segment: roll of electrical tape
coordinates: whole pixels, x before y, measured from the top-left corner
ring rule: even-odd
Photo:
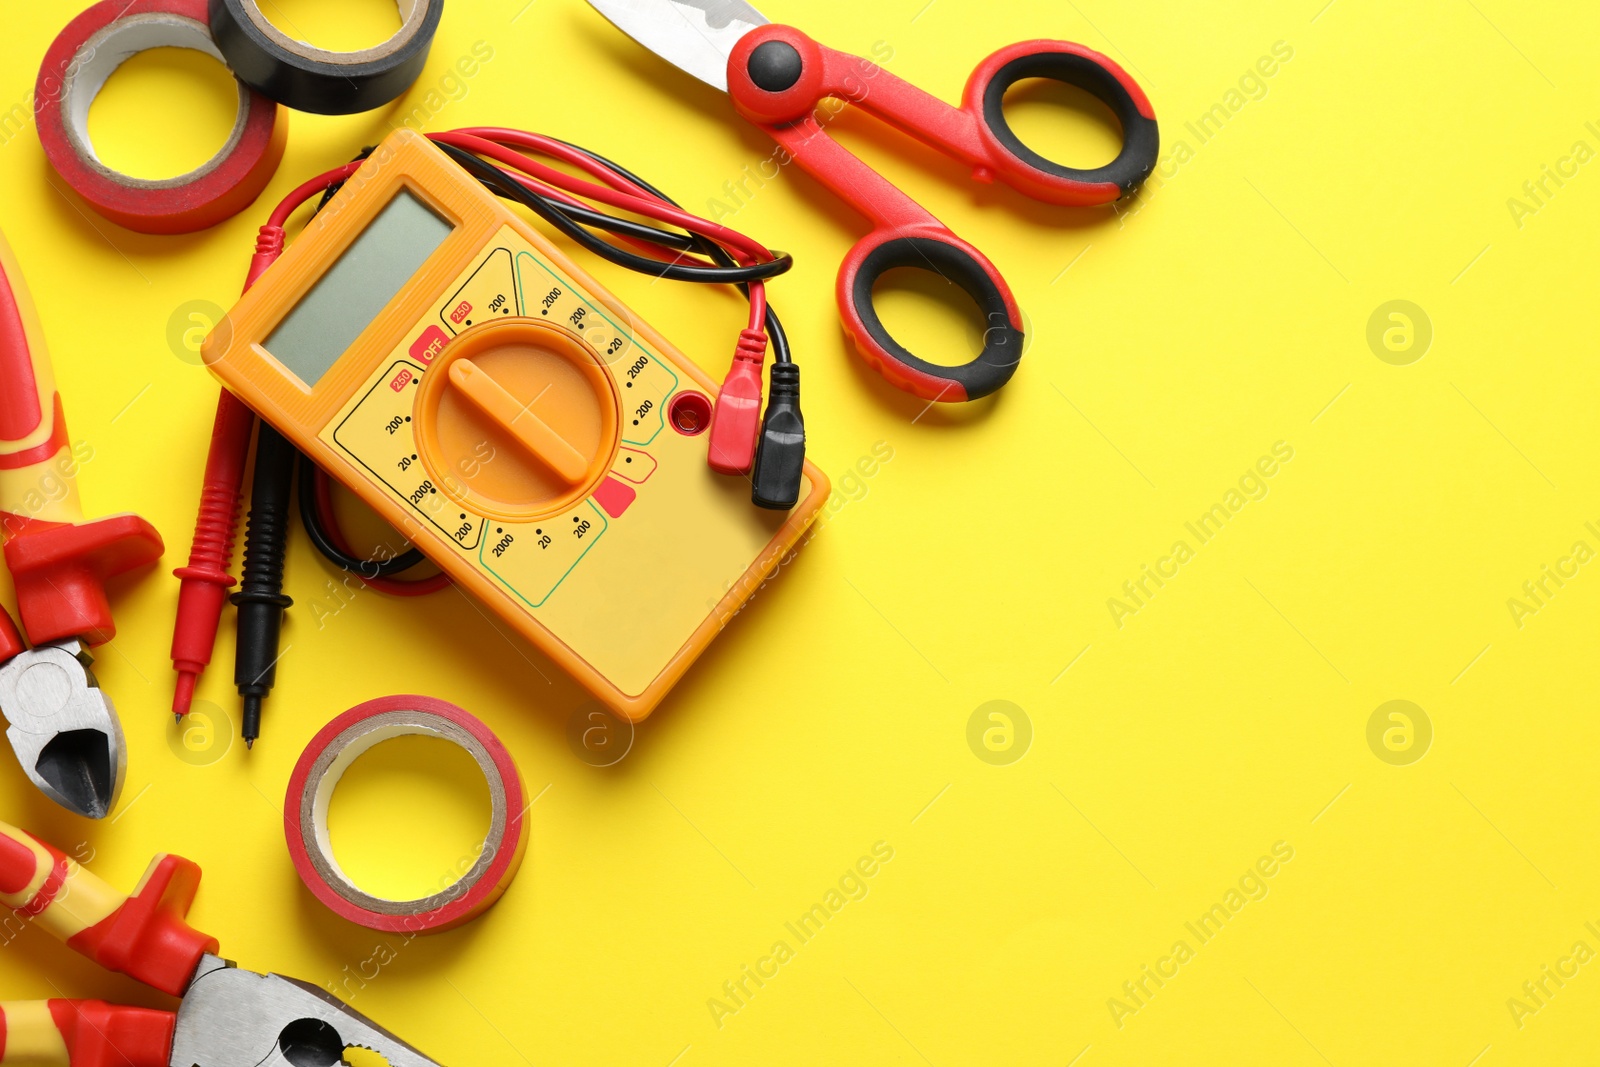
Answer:
[[[89,107],[114,71],[131,56],[160,47],[188,48],[225,62],[209,31],[206,0],[102,0],[73,19],[57,37],[46,54],[36,83],[35,106],[40,138],[50,163],[66,182],[99,213],[122,226],[142,233],[173,234],[193,232],[219,223],[249,206],[269,183],[284,153],[288,121],[279,106],[240,82],[237,118],[226,144],[212,160],[186,175],[162,180],[138,179],[112,170],[97,158],[87,131]]]
[[[261,13],[259,0],[209,0],[210,19],[214,37],[236,75],[252,88],[296,110],[327,115],[351,114],[376,109],[401,96],[421,74],[441,18],[444,0],[396,0],[403,23],[396,35],[379,46],[345,54],[321,49],[288,37]]]
[[[382,932],[421,934],[445,931],[475,918],[496,902],[518,872],[526,847],[525,792],[519,773],[506,748],[484,724],[463,710],[441,700],[415,696],[399,696],[370,701],[341,715],[321,730],[301,757],[290,780],[285,808],[285,831],[292,860],[303,882],[324,905],[351,922]],[[457,880],[424,899],[397,901],[376,897],[358,888],[333,859],[329,827],[329,803],[341,777],[358,757],[383,741],[413,734],[446,740],[464,749],[480,767],[488,783],[492,808],[490,829],[479,854],[461,863],[466,869]]]

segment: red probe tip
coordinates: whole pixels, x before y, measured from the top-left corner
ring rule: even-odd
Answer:
[[[177,674],[177,680],[172,709],[176,717],[180,719],[189,712],[192,702],[197,682],[198,672],[180,669]]]

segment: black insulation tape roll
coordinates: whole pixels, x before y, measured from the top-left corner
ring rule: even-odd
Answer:
[[[417,79],[425,64],[441,18],[444,0],[396,0],[404,25],[394,37],[376,47],[348,53],[331,52],[288,37],[262,14],[258,0],[208,0],[211,35],[238,79],[267,97],[296,110],[325,115],[352,114],[376,109],[403,95]]]

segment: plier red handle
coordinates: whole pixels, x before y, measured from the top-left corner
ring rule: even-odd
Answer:
[[[269,1062],[335,1064],[353,1046],[377,1051],[394,1067],[440,1067],[432,1060],[314,986],[283,977],[241,970],[217,956],[218,940],[192,928],[185,919],[199,886],[201,870],[194,862],[174,855],[157,856],[132,896],[122,894],[57,849],[16,828],[0,822],[0,901],[25,923],[37,925],[102,966],[182,999],[176,1012],[112,1005],[98,1000],[0,1001],[0,1067],[250,1067]]]

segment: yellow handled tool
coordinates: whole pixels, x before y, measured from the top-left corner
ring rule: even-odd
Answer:
[[[161,555],[162,541],[153,527],[135,515],[121,515],[85,524],[74,479],[82,459],[70,447],[63,411],[39,321],[11,248],[0,233],[0,528],[5,534],[5,555],[17,588],[22,627],[34,645],[75,637],[97,646],[115,633],[104,588],[105,579],[154,561]]]
[[[0,234],[0,534],[16,590],[22,633],[0,616],[0,709],[9,724],[7,736],[30,780],[56,802],[80,815],[101,819],[115,806],[125,772],[125,748],[116,712],[90,672],[88,647],[108,641],[116,632],[104,585],[108,578],[152,563],[163,553],[162,541],[153,527],[134,514],[84,522],[76,486],[76,472],[88,454],[72,448],[41,327],[10,246]],[[36,687],[20,686],[20,678],[40,661],[47,661],[70,685],[65,699],[41,698]]]
[[[25,525],[28,520],[77,524],[82,518],[64,419],[40,325],[11,248],[0,233],[0,384],[0,513],[5,513],[8,533]]]
[[[199,868],[187,861],[168,856],[157,857],[134,897],[125,896],[59,851],[16,828],[0,822],[0,900],[24,923],[34,924],[109,969],[128,974],[170,992],[181,992],[206,953],[216,949],[216,941],[192,930],[182,919],[198,886]],[[0,1067],[167,1067],[176,1023],[173,1013],[110,1005],[102,1001],[59,1000],[0,1003]]]
[[[0,1003],[0,1067],[260,1067],[264,1064],[334,1065],[354,1046],[375,1051],[393,1067],[440,1067],[437,1063],[309,983],[243,970],[217,956],[218,941],[191,928],[185,918],[199,886],[200,867],[172,854],[156,857],[132,896],[121,894],[57,849],[16,828],[0,822],[0,901],[23,924],[35,924],[102,966],[182,999],[175,1013],[81,1000]]]

